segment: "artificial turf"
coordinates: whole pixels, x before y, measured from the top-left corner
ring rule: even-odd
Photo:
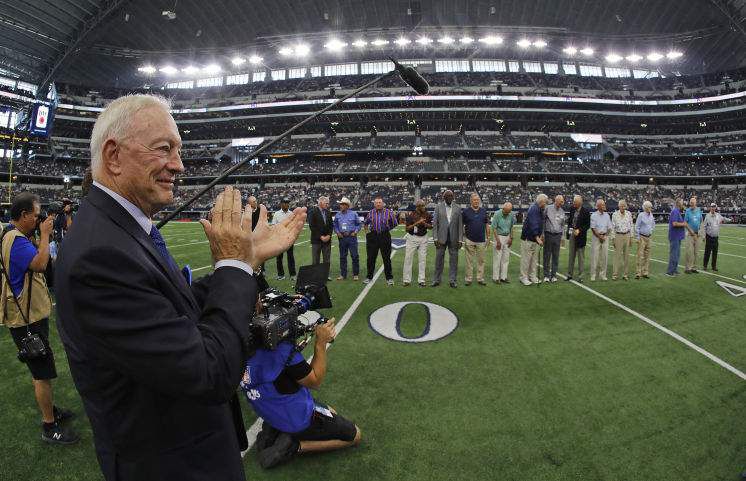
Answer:
[[[463,286],[464,257],[460,254],[459,288],[401,286],[404,251],[395,251],[393,262],[396,287],[385,286],[382,275],[370,289],[331,348],[327,380],[316,395],[362,427],[363,443],[353,450],[302,457],[268,472],[259,469],[252,450],[245,457],[247,479],[369,480],[736,480],[746,465],[746,381],[696,351],[583,288],[568,282],[527,287],[518,284],[519,258],[511,257],[509,285]],[[649,280],[585,282],[587,286],[675,332],[741,371],[746,371],[746,296],[734,297],[716,284],[716,279],[746,288],[746,228],[729,226],[722,229],[718,276],[703,273],[671,279],[663,275],[667,258],[666,225],[657,227]],[[81,414],[72,424],[83,435],[80,443],[70,447],[47,446],[40,439],[39,419],[27,370],[15,358],[15,347],[6,330],[0,330],[0,440],[0,480],[101,480],[93,449],[91,432],[71,380],[63,350],[54,329],[52,336],[59,376],[54,385],[57,403]],[[438,341],[414,344],[394,341],[372,332],[367,317],[381,306],[400,301],[426,301],[446,307],[458,316],[458,328]],[[189,263],[198,276],[210,272],[210,254],[199,224],[171,224],[163,231],[172,253],[180,264]],[[335,307],[325,314],[341,318],[365,286],[349,280],[330,282]],[[411,305],[402,314],[401,333],[415,338],[427,325],[423,307]],[[298,266],[310,260],[309,232],[304,230],[295,249]],[[332,251],[332,278],[338,273],[337,243]],[[434,251],[431,245],[428,255],[428,282],[433,271]],[[275,262],[266,262],[267,278],[274,279]],[[365,276],[365,248],[360,244],[361,274]],[[291,281],[271,281],[276,287],[289,290]],[[559,271],[566,272],[566,252],[563,248]],[[486,279],[490,280],[492,254],[487,255]],[[255,416],[245,407],[247,429]],[[613,254],[609,255],[609,279]]]

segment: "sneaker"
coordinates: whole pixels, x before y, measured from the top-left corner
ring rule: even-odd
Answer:
[[[671,277],[675,277],[679,274],[677,273],[667,273],[669,272],[665,273],[666,276]]]
[[[358,275],[354,275],[352,279],[354,280],[352,281],[357,281],[359,280],[359,276]]]
[[[405,287],[408,287],[410,284],[410,282],[403,282],[403,284],[401,284]]]
[[[551,280],[552,284],[553,283],[559,282],[558,281],[557,277],[552,277]]]
[[[332,278],[330,277],[327,278],[328,281],[332,281]]]
[[[714,267],[712,269],[713,272],[718,272],[718,269]]]
[[[67,420],[72,419],[75,415],[73,411],[55,406],[54,405],[53,410],[55,422],[60,423]]]
[[[550,278],[548,277],[544,277],[543,283],[544,281],[544,283],[548,283],[550,282]]]
[[[591,276],[590,279],[591,282],[595,282],[596,278],[593,276]]]
[[[441,284],[440,283],[439,281],[434,281],[433,283],[432,281],[431,287],[437,287]]]
[[[537,278],[535,279],[533,279],[532,282],[534,284],[539,284],[542,282]]]
[[[500,284],[500,280],[498,279],[493,279],[493,282],[496,284]]]
[[[650,278],[648,274],[644,274],[642,277],[646,279],[649,279]]]
[[[449,281],[449,286],[452,288],[457,288],[457,283],[455,281],[451,281],[450,283]]]
[[[609,280],[605,277],[601,277],[600,280],[603,281],[607,281]]]
[[[295,275],[291,275],[289,279],[291,280],[289,281],[295,282],[296,278],[296,276]]]
[[[526,279],[522,279],[521,282],[524,286],[528,286],[532,285],[532,282],[530,280]]]
[[[267,448],[273,445],[281,432],[271,426],[266,422],[262,422],[262,430],[258,433],[255,444],[257,451],[262,451]]]
[[[424,282],[419,282],[419,287],[426,287],[426,283]]]
[[[507,278],[505,279],[501,279],[500,282],[502,283],[509,284],[510,282]]]
[[[281,281],[279,280],[284,280],[285,278],[285,276],[283,275],[278,275],[276,278],[276,280]]]
[[[481,280],[476,282],[481,286],[486,286],[486,284],[484,280]]]
[[[73,444],[79,441],[79,436],[71,430],[62,428],[58,421],[49,425],[43,424],[41,437],[43,441],[53,444],[68,445]]]
[[[299,442],[294,440],[288,433],[280,433],[273,444],[260,451],[257,451],[257,455],[260,466],[265,469],[269,469],[288,461],[296,455],[299,449]]]
[[[637,280],[641,279],[641,275],[637,274],[634,278]]]
[[[572,276],[568,275],[567,275],[565,279],[568,282],[572,280],[573,278]]]
[[[472,281],[468,280],[469,281],[465,281],[464,285],[466,286],[470,286],[472,283]]]
[[[345,277],[344,277],[340,275],[341,276],[338,276],[336,280],[339,281],[345,280]]]
[[[576,282],[581,283],[583,283],[583,281],[582,277],[578,277],[576,280]]]
[[[612,276],[612,281],[616,281],[617,280],[617,276]]]
[[[363,281],[364,284],[369,284],[372,280],[368,278],[365,278]]]
[[[692,269],[691,272],[692,273],[696,274],[700,272],[696,269]]]
[[[395,286],[393,285],[395,284],[393,279],[388,279],[387,281],[387,285],[391,286]]]

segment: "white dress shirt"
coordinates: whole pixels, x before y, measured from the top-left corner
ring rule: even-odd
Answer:
[[[153,227],[153,224],[150,218],[144,214],[140,208],[119,194],[108,188],[96,181],[92,183],[111,197],[125,209],[136,221],[143,229],[146,234],[150,238],[150,233]],[[235,259],[224,259],[215,263],[214,270],[223,267],[236,267],[246,272],[250,275],[253,275],[253,269],[248,263]]]

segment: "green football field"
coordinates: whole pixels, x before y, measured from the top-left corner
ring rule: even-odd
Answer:
[[[287,480],[641,480],[738,480],[746,462],[746,227],[723,227],[720,243],[719,272],[664,277],[668,253],[665,225],[656,227],[650,280],[620,281],[574,283],[564,282],[527,287],[518,284],[519,242],[510,263],[510,285],[463,286],[464,252],[460,254],[459,288],[401,287],[404,250],[393,251],[395,287],[388,287],[380,273],[369,289],[361,282],[333,280],[330,284],[335,306],[324,314],[346,321],[330,351],[328,376],[316,396],[359,425],[363,433],[362,446],[345,451],[302,457],[268,472],[259,468],[252,450],[244,456],[248,480]],[[16,350],[6,329],[0,331],[0,480],[101,480],[92,443],[92,436],[55,331],[52,335],[60,377],[54,382],[57,403],[81,414],[72,424],[82,435],[81,443],[70,447],[48,446],[40,440],[39,419],[28,372],[16,359]],[[171,223],[164,231],[171,252],[180,264],[189,263],[198,275],[210,272],[210,251],[199,224]],[[376,319],[394,326],[394,317],[369,316],[379,308],[405,300],[433,303],[429,324],[426,307],[414,304],[402,309],[398,331],[406,339],[437,331],[446,308],[459,320],[455,331],[435,341],[417,343],[396,341],[374,332],[368,322]],[[309,233],[306,229],[297,240],[296,259],[298,266],[310,262]],[[338,274],[339,262],[336,241],[332,250],[332,278]],[[434,247],[428,251],[428,284],[433,270]],[[246,405],[245,416],[247,430],[256,419]],[[267,262],[268,279],[275,278],[275,261]],[[491,279],[492,253],[487,255],[486,278]],[[284,290],[292,288],[289,280],[271,283]],[[566,272],[566,249],[562,250],[560,272]],[[365,249],[360,244],[361,268],[365,276]],[[609,280],[613,254],[609,254]]]

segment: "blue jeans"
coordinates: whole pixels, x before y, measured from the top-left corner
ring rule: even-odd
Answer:
[[[680,250],[681,240],[670,240],[670,250],[668,267],[667,274],[676,274],[680,257]]]
[[[346,278],[348,273],[347,270],[347,254],[349,253],[352,260],[352,266],[353,276],[359,276],[359,263],[358,244],[357,237],[349,236],[347,237],[343,237],[339,239],[340,261],[340,273],[341,277]]]

